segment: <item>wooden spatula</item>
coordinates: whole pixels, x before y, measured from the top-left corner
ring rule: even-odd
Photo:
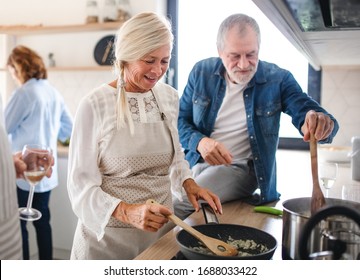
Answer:
[[[315,136],[311,132],[310,139],[310,144],[311,166],[313,186],[311,201],[311,215],[315,214],[318,210],[324,206],[325,206],[326,202],[323,194],[319,184],[318,171],[317,149],[317,142]]]
[[[234,256],[238,254],[238,250],[229,244],[221,240],[207,236],[196,230],[195,229],[184,222],[179,218],[173,214],[168,216],[169,219],[199,240],[212,252],[217,255],[222,256]],[[147,201],[147,203],[152,204],[159,204],[154,200],[151,199]]]

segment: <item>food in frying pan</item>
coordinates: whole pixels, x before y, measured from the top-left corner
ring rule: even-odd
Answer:
[[[240,239],[236,240],[229,236],[228,240],[225,242],[238,249],[238,256],[241,257],[247,256],[251,256],[267,252],[269,250],[266,245],[256,243],[254,240],[250,239],[244,240]],[[199,241],[199,246],[195,247],[189,247],[189,248],[194,250],[194,251],[209,255],[214,255],[211,251],[200,242]]]

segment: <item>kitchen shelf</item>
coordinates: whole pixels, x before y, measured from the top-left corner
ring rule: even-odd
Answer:
[[[46,69],[49,71],[110,71],[114,68],[111,66],[80,66],[78,67],[50,67]]]
[[[91,23],[87,24],[65,25],[51,25],[47,26],[41,25],[14,25],[8,26],[4,25],[0,26],[0,34],[17,35],[25,36],[28,35],[35,35],[59,33],[85,32],[101,31],[108,30],[117,30],[124,22],[105,22],[103,23]]]
[[[4,34],[12,36],[29,36],[47,34],[57,34],[74,33],[85,32],[104,31],[109,30],[116,31],[124,23],[119,21],[117,22],[111,22],[93,23],[85,24],[63,25],[51,25],[47,26],[41,25],[4,25],[0,26],[0,34]],[[69,71],[110,71],[114,68],[111,66],[104,66],[96,65],[94,66],[66,66],[48,67],[47,70],[52,72]],[[0,67],[0,72],[8,71],[6,67]]]
[[[114,67],[110,66],[78,66],[80,67],[74,66],[76,67],[48,67],[47,70],[55,72],[56,71],[60,72],[63,71],[112,71]],[[7,71],[7,68],[0,68],[0,72]]]

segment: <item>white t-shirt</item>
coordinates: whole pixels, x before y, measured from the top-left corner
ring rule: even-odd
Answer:
[[[233,157],[233,161],[251,157],[251,151],[248,136],[245,107],[243,97],[243,91],[246,86],[233,83],[226,78],[227,85],[225,95],[221,106],[219,110],[217,118],[215,122],[214,129],[210,137],[223,144],[229,150]]]

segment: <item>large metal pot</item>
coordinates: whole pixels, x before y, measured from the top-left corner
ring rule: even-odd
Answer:
[[[360,212],[357,211],[348,207],[340,206],[327,206],[313,215],[306,224],[300,236],[299,245],[299,251],[301,259],[333,259],[337,260],[342,259],[360,259],[359,246],[360,242],[360,232],[353,231],[353,225],[345,221],[339,222],[339,217],[344,217],[349,218],[356,222],[358,227],[360,224]],[[329,229],[323,230],[324,242],[325,245],[323,251],[310,254],[308,250],[308,244],[312,231],[319,223],[322,223],[326,220]],[[334,223],[334,217],[338,220]]]
[[[336,244],[346,243],[346,248],[343,255],[351,259],[356,259],[360,252],[360,227],[353,217],[346,217],[344,213],[334,211],[329,212],[330,216],[323,217],[313,225],[311,225],[311,232],[306,237],[307,248],[306,252],[310,255],[315,256],[323,256],[324,259],[328,258],[321,253],[332,251],[333,242],[334,238],[341,241]],[[310,207],[311,197],[305,197],[287,200],[283,204],[283,220],[282,243],[282,255],[283,259],[302,259],[300,252],[300,246],[306,246],[304,243],[300,243],[300,239],[304,229],[311,218]],[[338,207],[350,208],[360,215],[360,203],[332,198],[326,198],[326,204],[327,208]]]

